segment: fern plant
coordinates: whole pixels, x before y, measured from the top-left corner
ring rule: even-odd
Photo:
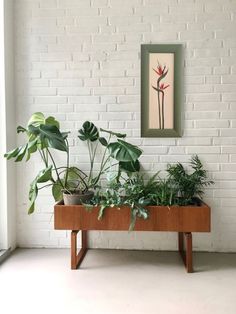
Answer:
[[[167,169],[169,181],[173,184],[178,192],[179,202],[180,205],[192,204],[195,197],[199,197],[201,198],[204,193],[204,188],[214,183],[213,181],[209,180],[207,176],[207,172],[204,168],[198,156],[194,155],[190,161],[190,165],[192,169],[192,173],[188,173],[181,163],[177,163],[176,165],[168,165]]]

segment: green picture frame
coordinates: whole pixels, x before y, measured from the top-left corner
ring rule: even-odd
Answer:
[[[141,137],[182,137],[182,117],[183,95],[183,44],[143,44],[141,47]],[[161,67],[159,64],[156,70],[150,66],[150,60],[151,56],[171,56],[172,60],[172,91],[172,109],[170,118],[172,127],[168,129],[164,127],[164,109],[160,108],[160,104],[165,107],[160,98],[164,101],[164,93],[170,85],[164,85],[164,83],[158,83],[154,87],[150,80],[150,75],[157,75],[157,81],[162,73],[165,81],[166,79],[166,72],[170,73],[167,65]],[[150,90],[157,93],[157,106],[159,106],[158,117],[158,127],[150,127],[150,106],[155,104],[150,104]],[[161,118],[162,109],[163,110],[163,114]],[[152,120],[156,118],[151,117]],[[163,123],[161,126],[162,120],[163,118]]]

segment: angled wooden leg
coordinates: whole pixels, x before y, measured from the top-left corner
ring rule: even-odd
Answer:
[[[186,267],[186,269],[188,273],[192,273],[193,272],[192,255],[192,235],[190,232],[188,233],[179,232],[178,235],[178,240],[179,252],[181,256]],[[186,253],[184,250],[184,240],[185,238],[186,246]]]
[[[81,231],[82,233],[81,238],[82,236],[81,243],[82,241],[82,246],[80,250],[77,255],[77,235],[79,231],[78,230],[75,230],[71,231],[71,269],[77,269],[81,263],[87,251],[87,231],[83,230]]]

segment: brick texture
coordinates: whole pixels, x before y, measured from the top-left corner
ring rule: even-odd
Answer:
[[[63,128],[73,130],[72,135],[76,135],[76,131],[86,119],[91,119],[100,126],[117,130],[126,130],[130,141],[141,146],[144,152],[142,159],[143,168],[151,174],[160,169],[165,169],[166,163],[179,161],[185,163],[194,152],[199,155],[216,184],[206,191],[205,199],[212,207],[212,233],[205,235],[196,235],[194,242],[194,250],[221,251],[236,251],[236,110],[236,2],[228,0],[168,0],[164,1],[144,0],[16,0],[15,5],[15,46],[17,118],[19,124],[24,124],[32,112],[39,111],[54,115],[60,120]],[[155,138],[149,139],[140,138],[140,43],[183,43],[185,48],[184,65],[185,100],[184,107],[183,137],[176,139]],[[24,247],[67,247],[69,243],[69,233],[65,231],[53,231],[53,200],[48,191],[43,191],[38,199],[37,210],[34,215],[28,216],[26,212],[27,194],[29,183],[40,166],[40,160],[34,156],[30,164],[18,166],[18,199],[17,206],[18,220],[17,225],[18,245]],[[132,233],[90,232],[89,241],[91,247],[114,248],[154,249],[171,250],[176,249],[177,239],[176,234],[160,233]],[[78,163],[82,169],[88,170],[85,146],[71,138],[71,163]]]

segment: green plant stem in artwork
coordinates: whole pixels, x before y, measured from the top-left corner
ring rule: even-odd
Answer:
[[[159,129],[163,128],[162,127],[161,118],[161,112],[160,97],[160,93],[161,92],[157,91],[157,94],[158,98],[157,96],[158,104],[158,111],[159,125]]]
[[[165,127],[164,122],[165,121],[164,114],[164,93],[162,90],[162,129],[166,128]]]

